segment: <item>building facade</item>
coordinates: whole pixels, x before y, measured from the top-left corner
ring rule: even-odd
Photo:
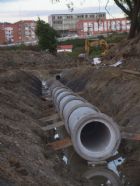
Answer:
[[[78,36],[82,37],[93,36],[94,36],[107,33],[120,32],[128,32],[130,28],[130,21],[128,19],[124,18],[116,18],[114,19],[107,19],[96,21],[98,20],[81,20],[77,22],[77,24],[76,28]]]
[[[35,33],[36,22],[32,20],[23,20],[25,21],[20,21],[12,24],[8,23],[0,23],[0,44],[4,44],[17,43],[22,43],[31,42],[31,43],[37,40]]]
[[[58,31],[62,34],[75,33],[77,32],[77,28],[76,26],[78,22],[78,21],[83,20],[102,20],[106,19],[106,13],[104,12],[100,12],[102,13],[88,13],[72,14],[73,13],[69,14],[54,14],[50,15],[48,19],[49,23],[54,29]]]
[[[6,39],[5,34],[5,32],[3,24],[0,23],[0,44],[5,44]]]

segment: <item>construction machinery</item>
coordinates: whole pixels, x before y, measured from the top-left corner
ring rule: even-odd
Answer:
[[[91,48],[96,47],[100,47],[102,52],[101,55],[101,56],[105,56],[108,52],[109,45],[108,44],[104,39],[93,39],[95,40],[91,39],[86,39],[85,42],[85,51],[87,55],[88,56],[89,56],[91,49]]]

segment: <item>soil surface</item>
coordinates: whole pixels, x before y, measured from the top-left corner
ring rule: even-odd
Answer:
[[[64,152],[61,151],[57,153],[50,150],[47,144],[52,136],[41,129],[41,127],[48,125],[40,119],[47,118],[56,112],[51,101],[42,99],[41,82],[55,76],[56,74],[61,73],[62,77],[61,81],[66,85],[96,106],[103,112],[114,118],[122,130],[140,133],[140,74],[129,73],[123,70],[131,70],[140,72],[139,51],[139,38],[131,41],[124,41],[123,45],[118,44],[112,48],[101,64],[94,66],[82,62],[80,63],[68,57],[67,55],[53,56],[44,52],[1,50],[0,53],[0,114],[0,185],[5,186],[22,186],[26,185],[45,186],[78,186],[82,185],[86,186],[95,185],[99,185],[99,182],[95,182],[94,180],[86,181],[81,178],[83,168],[85,163],[74,154],[72,150],[68,151],[70,164],[66,165],[62,159]],[[140,146],[139,141],[123,140],[119,150],[121,154],[125,159],[124,163],[119,167],[119,171],[125,175],[128,185],[139,186],[140,182],[139,174],[140,170]],[[119,59],[124,62],[116,68],[109,65],[116,63]]]

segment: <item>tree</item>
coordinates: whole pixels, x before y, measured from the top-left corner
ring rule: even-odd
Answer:
[[[122,11],[127,15],[131,22],[130,30],[129,35],[128,39],[129,38],[130,39],[134,37],[135,37],[136,34],[140,32],[140,0],[114,0],[114,1],[119,8],[121,8]]]
[[[40,17],[37,22],[36,29],[35,33],[36,33],[37,36],[39,41],[38,43],[41,49],[44,50],[48,49],[50,51],[48,52],[55,53],[56,51],[57,43],[57,39],[56,39],[58,36],[57,32],[47,23],[44,22],[46,21],[40,20]]]

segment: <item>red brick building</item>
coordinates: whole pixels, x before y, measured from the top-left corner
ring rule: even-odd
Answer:
[[[6,39],[5,36],[5,32],[4,28],[2,24],[0,24],[0,44],[5,44]]]
[[[19,21],[13,24],[7,23],[0,23],[0,44],[18,43],[25,43],[29,42],[31,43],[36,41],[37,39],[35,33],[36,22],[32,20],[25,20],[23,21]]]

